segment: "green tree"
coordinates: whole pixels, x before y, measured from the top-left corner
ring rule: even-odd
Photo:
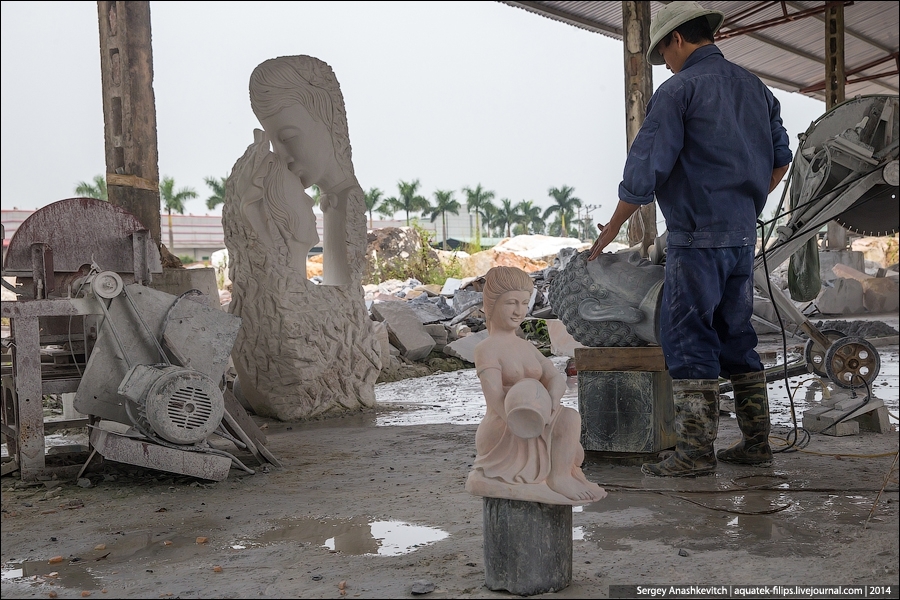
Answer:
[[[543,231],[543,224],[541,207],[534,205],[533,201],[529,200],[527,201],[523,200],[516,206],[516,210],[520,217],[519,223],[523,230],[524,234],[528,235],[531,232]]]
[[[75,189],[75,193],[80,197],[86,197],[108,201],[108,195],[106,181],[104,175],[96,175],[93,179],[93,183],[82,181],[78,183]]]
[[[575,209],[582,206],[582,201],[578,198],[573,196],[574,188],[567,186],[563,186],[560,188],[550,188],[548,193],[555,203],[546,209],[543,215],[544,219],[555,212],[558,213],[558,217],[561,227],[561,231],[568,235],[569,231],[566,221],[572,221],[575,216]]]
[[[454,199],[454,191],[436,190],[434,193],[435,203],[430,212],[430,219],[433,223],[440,215],[442,219],[443,249],[448,250],[447,238],[448,232],[446,218],[446,213],[458,215],[461,207],[460,203]]]
[[[513,205],[511,200],[505,198],[500,201],[500,205],[497,209],[492,222],[494,226],[498,228],[502,231],[505,229],[506,237],[512,237],[512,226],[522,220],[521,214],[518,211],[518,207]]]
[[[369,218],[369,229],[373,229],[373,211],[378,212],[381,207],[383,192],[378,188],[373,187],[367,192],[365,192],[365,197],[366,207]]]
[[[468,187],[464,187],[462,191],[466,194],[466,205],[467,213],[475,212],[476,219],[475,228],[475,247],[480,248],[481,242],[481,227],[479,218],[483,213],[484,208],[495,196],[495,192],[483,189],[480,183],[474,188]]]
[[[172,216],[172,210],[182,215],[185,210],[184,202],[187,200],[197,198],[198,194],[193,188],[184,187],[176,192],[174,178],[166,176],[162,180],[160,184],[160,195],[162,203],[167,212],[168,218],[169,240],[169,250],[173,253],[174,243]]]
[[[212,193],[206,200],[206,205],[209,210],[213,209],[217,206],[224,203],[227,178],[227,176],[223,177],[205,177],[204,181],[210,189]]]
[[[315,183],[307,190],[311,191],[310,195],[313,201],[313,205],[318,205],[320,200],[321,192],[320,188]]]
[[[410,226],[410,212],[424,212],[429,210],[430,206],[428,200],[417,193],[420,185],[419,179],[416,179],[410,182],[406,182],[401,180],[398,183],[399,196],[388,198],[385,202],[389,203],[393,212],[404,211],[406,215],[406,225]]]

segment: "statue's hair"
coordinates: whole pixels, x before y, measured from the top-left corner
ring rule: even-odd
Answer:
[[[353,174],[347,121],[343,97],[337,80],[330,66],[316,58],[303,55],[280,57],[266,60],[255,68],[251,75],[249,85],[251,107],[259,120],[269,117],[290,106],[301,105],[317,120],[325,124],[333,138],[336,157],[346,171]]]
[[[629,324],[619,321],[590,321],[581,316],[579,309],[581,302],[589,297],[603,299],[609,297],[609,291],[598,284],[587,270],[587,259],[591,250],[585,250],[574,255],[560,272],[552,280],[548,294],[548,298],[555,313],[565,325],[567,330],[578,342],[590,347],[615,347],[642,346],[647,344],[636,335]]]
[[[485,281],[482,292],[483,296],[483,311],[489,326],[495,302],[505,293],[512,291],[523,291],[531,293],[535,284],[530,275],[518,267],[496,266],[489,270],[485,276]]]

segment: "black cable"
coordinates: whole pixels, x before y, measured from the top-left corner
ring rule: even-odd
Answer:
[[[787,350],[785,329],[783,321],[774,298],[770,280],[765,251],[761,252],[768,293],[778,321],[782,340],[783,359],[783,375],[790,405],[793,428],[787,437],[788,445],[772,452],[778,453],[798,450],[805,447],[809,442],[810,436],[808,431],[804,428],[797,426],[796,411],[794,404],[793,392],[790,387],[787,360]],[[762,222],[757,220],[758,224],[762,227]],[[799,432],[803,433],[802,440]]]
[[[847,419],[850,415],[857,411],[868,403],[872,397],[871,389],[868,381],[864,378],[857,374],[854,374],[854,378],[862,379],[867,391],[867,395],[863,402],[860,405],[849,410],[838,418],[835,422],[827,426],[818,433],[823,433],[830,428],[835,427],[840,423]],[[855,394],[852,385],[852,378],[851,380],[851,394]]]

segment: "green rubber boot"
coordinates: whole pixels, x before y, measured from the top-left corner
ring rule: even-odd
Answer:
[[[767,439],[771,428],[769,414],[765,373],[761,371],[757,372],[731,376],[735,400],[735,411],[739,428],[742,434],[742,440],[728,449],[720,450],[717,454],[718,459],[724,462],[746,465],[769,466],[773,460],[773,454]]]
[[[716,470],[717,462],[713,447],[717,434],[719,412],[717,392],[719,388],[718,380],[683,379],[685,380],[673,380],[676,444],[674,453],[659,463],[648,463],[643,465],[641,470],[645,474],[658,476],[691,477],[711,474]]]

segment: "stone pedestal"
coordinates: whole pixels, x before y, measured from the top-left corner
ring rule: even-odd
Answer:
[[[614,347],[576,349],[575,358],[578,375],[578,398],[582,424],[581,443],[586,451],[629,453],[655,453],[675,446],[674,420],[674,404],[671,378],[666,369],[661,347],[622,348]]]
[[[573,543],[572,534],[572,507],[567,505],[557,505],[497,498],[483,497],[483,516],[485,571],[485,586],[492,590],[503,590],[522,596],[527,596],[562,590],[571,583]]]

